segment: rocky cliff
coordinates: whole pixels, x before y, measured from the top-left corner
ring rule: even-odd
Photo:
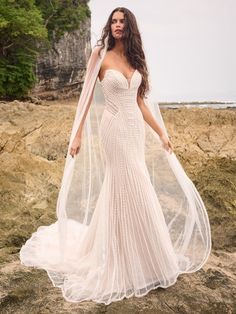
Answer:
[[[91,51],[90,36],[90,19],[88,18],[85,22],[81,22],[81,27],[77,30],[71,32],[67,32],[57,41],[52,41],[52,49],[47,49],[45,48],[38,58],[36,68],[36,73],[38,82],[32,92],[32,96],[37,96],[43,99],[50,99],[67,98],[79,94],[82,86],[84,74],[86,69],[86,64]]]

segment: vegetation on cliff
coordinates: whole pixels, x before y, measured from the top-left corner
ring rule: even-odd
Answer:
[[[41,47],[44,45],[50,46],[51,42],[56,41],[67,31],[72,31],[80,28],[80,23],[90,16],[90,12],[86,0],[17,0],[2,0],[0,3],[0,91],[0,97],[7,99],[20,98],[27,95],[36,82],[35,69],[36,59]]]

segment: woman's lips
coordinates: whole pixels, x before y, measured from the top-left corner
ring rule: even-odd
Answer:
[[[119,33],[123,31],[120,30],[116,30],[115,33]]]

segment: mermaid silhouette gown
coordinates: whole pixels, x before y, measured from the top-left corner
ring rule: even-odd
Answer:
[[[60,275],[62,280],[58,280],[58,273],[48,269],[48,274],[54,285],[61,288],[64,298],[69,301],[74,302],[89,300],[107,304],[134,295],[139,297],[158,287],[167,287],[175,283],[181,271],[178,259],[173,247],[163,212],[151,181],[145,161],[145,122],[136,100],[138,88],[141,83],[141,75],[136,69],[131,76],[130,82],[120,71],[113,69],[107,69],[104,78],[100,83],[105,97],[105,106],[99,127],[100,140],[105,154],[106,166],[104,179],[92,218],[79,249],[75,242],[80,237],[78,228],[76,236],[72,237],[72,247],[76,248],[71,254],[71,258],[74,262],[68,273]],[[40,264],[35,248],[40,252],[40,235],[37,235],[37,244],[29,239],[21,250],[21,259],[24,264],[32,266]],[[47,235],[43,228],[42,233],[41,248],[46,245],[56,251],[56,228],[51,225]]]

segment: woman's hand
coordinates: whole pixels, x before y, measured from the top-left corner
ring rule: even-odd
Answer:
[[[172,144],[166,135],[162,134],[164,135],[160,136],[160,137],[162,144],[163,148],[165,149],[171,154],[173,150],[173,148]]]
[[[72,157],[73,158],[75,154],[77,154],[79,152],[81,145],[81,137],[77,136],[76,136],[73,141],[70,148],[70,154]]]

